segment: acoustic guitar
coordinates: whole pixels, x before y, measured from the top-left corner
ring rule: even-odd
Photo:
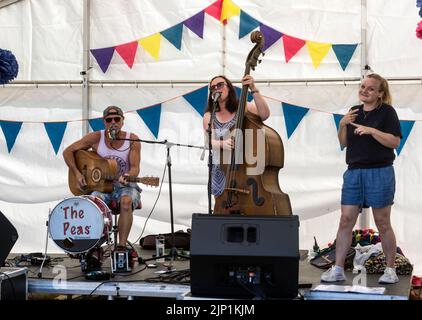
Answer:
[[[69,187],[72,193],[76,196],[89,194],[95,191],[110,193],[113,191],[113,181],[118,180],[118,165],[116,160],[103,158],[93,151],[79,150],[75,154],[75,158],[76,166],[85,178],[87,185],[82,189],[84,190],[79,189],[77,181],[73,171],[69,169],[68,180]],[[126,180],[129,182],[141,183],[145,185],[154,186],[159,186],[159,177],[136,177],[128,176]]]

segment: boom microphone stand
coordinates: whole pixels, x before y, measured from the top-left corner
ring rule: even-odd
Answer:
[[[175,245],[174,222],[173,204],[172,189],[172,182],[171,167],[172,165],[170,151],[171,147],[176,146],[193,148],[204,149],[204,147],[185,144],[174,143],[170,142],[166,139],[162,141],[155,141],[139,139],[121,138],[116,138],[112,140],[119,140],[136,141],[153,144],[161,144],[165,145],[167,149],[167,153],[166,164],[168,169],[169,185],[170,214],[171,224],[171,246],[170,253],[167,255],[157,256],[153,258],[149,259],[143,259],[143,262],[159,259],[160,258],[171,257],[171,263],[177,256],[188,259],[190,258],[179,254]],[[172,262],[169,267],[170,272],[172,268],[171,266]]]

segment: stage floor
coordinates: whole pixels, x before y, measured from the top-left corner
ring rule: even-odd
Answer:
[[[168,261],[160,263],[151,260],[147,263],[157,264],[157,268],[148,268],[144,264],[140,265],[136,263],[133,272],[125,274],[116,274],[107,281],[97,280],[86,280],[80,267],[79,260],[71,258],[64,254],[50,254],[51,262],[43,267],[41,279],[38,275],[40,267],[27,262],[20,263],[19,267],[28,267],[28,299],[54,299],[66,297],[70,299],[80,296],[84,297],[91,296],[108,298],[123,297],[134,300],[136,297],[163,298],[183,300],[209,299],[204,297],[195,297],[190,294],[189,273],[189,261],[178,257],[174,262]],[[377,282],[380,275],[373,275],[369,274],[364,277],[360,274],[346,273],[347,281],[334,283],[337,285],[344,286],[360,285],[370,287],[386,287],[384,295],[340,292],[324,292],[312,290],[321,284],[328,284],[320,282],[320,275],[324,271],[313,266],[308,262],[305,251],[301,250],[301,258],[299,264],[299,289],[300,295],[297,299],[314,300],[346,300],[350,299],[359,300],[408,300],[411,286],[411,275],[405,276],[399,276],[400,282],[396,284],[382,285]],[[144,250],[137,247],[138,252],[144,260],[151,258],[155,251]],[[111,272],[110,258],[106,258],[102,266],[103,271]],[[14,258],[21,256],[17,254],[10,254],[7,261],[10,266]],[[167,272],[171,266],[173,272]]]

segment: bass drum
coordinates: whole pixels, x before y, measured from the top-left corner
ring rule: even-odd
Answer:
[[[99,198],[89,195],[66,198],[58,204],[56,206],[49,215],[49,232],[50,236],[57,245],[66,252],[74,254],[77,253],[84,253],[97,246],[100,246],[109,239],[112,228],[112,216],[111,211],[105,203]]]

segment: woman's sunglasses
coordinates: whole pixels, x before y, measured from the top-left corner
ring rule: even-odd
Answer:
[[[218,82],[217,84],[210,86],[210,91],[213,92],[217,90],[219,90],[223,89],[223,87],[227,84],[224,82]]]
[[[113,119],[115,123],[119,123],[121,119],[121,117],[109,117],[111,118],[107,118],[104,120],[108,123],[111,123]]]

